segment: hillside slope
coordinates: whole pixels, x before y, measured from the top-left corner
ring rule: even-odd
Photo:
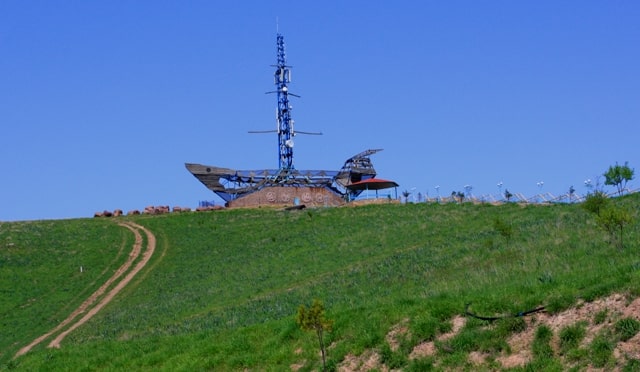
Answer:
[[[157,238],[156,254],[134,280],[91,320],[68,335],[58,350],[40,345],[18,359],[11,359],[16,351],[60,321],[123,262],[122,248],[132,244],[134,236],[117,225],[116,220],[75,220],[0,224],[0,275],[4,297],[0,305],[2,319],[0,363],[6,368],[31,369],[111,369],[314,370],[321,367],[316,338],[299,330],[293,318],[298,307],[317,298],[324,302],[328,317],[336,322],[328,335],[330,368],[358,368],[370,354],[379,356],[375,369],[400,368],[405,370],[479,368],[493,370],[507,367],[498,360],[516,354],[508,339],[514,335],[534,330],[544,346],[544,329],[536,321],[543,313],[491,322],[468,318],[450,339],[441,338],[453,330],[468,303],[477,314],[514,314],[545,305],[545,315],[559,314],[582,301],[590,302],[619,292],[631,301],[640,291],[639,225],[637,213],[640,198],[638,193],[612,201],[630,210],[635,218],[625,229],[625,247],[621,250],[609,242],[609,237],[596,223],[596,218],[577,205],[513,205],[435,204],[380,205],[295,211],[237,210],[172,215],[125,217],[151,230]],[[633,355],[611,356],[595,361],[586,355],[594,341],[583,338],[573,349],[562,349],[551,342],[547,354],[532,351],[531,357],[515,367],[583,365],[622,366],[635,364]],[[613,330],[596,337],[606,350],[618,335]],[[415,359],[414,349],[431,341],[434,351]],[[614,325],[623,318],[612,311],[601,316]],[[483,354],[482,362],[474,362],[473,353]],[[562,329],[551,329],[557,340]],[[79,273],[81,264],[92,269]]]

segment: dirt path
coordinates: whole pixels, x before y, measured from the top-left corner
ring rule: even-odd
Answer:
[[[135,242],[128,259],[108,280],[63,321],[53,329],[47,333],[37,338],[31,343],[18,351],[14,358],[24,354],[31,350],[32,348],[69,325],[81,314],[86,312],[86,314],[61,333],[53,340],[49,343],[48,347],[60,348],[60,342],[71,332],[86,322],[114,298],[114,296],[122,290],[149,261],[154,252],[156,244],[155,236],[147,229],[135,223],[127,221],[118,224],[134,232],[135,238]],[[143,239],[141,231],[145,233],[147,237],[147,248],[142,255],[142,259],[137,263],[133,269],[129,270],[133,264],[140,255],[142,251]],[[127,274],[103,297],[104,292],[125,273]],[[94,307],[93,305],[100,299],[100,300]]]

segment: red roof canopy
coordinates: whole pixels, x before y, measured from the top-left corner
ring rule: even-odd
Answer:
[[[353,190],[377,190],[391,188],[400,186],[396,182],[387,180],[374,178],[363,180],[346,186],[346,188]]]

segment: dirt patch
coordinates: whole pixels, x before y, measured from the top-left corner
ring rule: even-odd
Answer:
[[[20,349],[16,354],[14,358],[24,354],[46,339],[64,329],[54,340],[49,343],[48,347],[60,348],[60,342],[71,332],[86,322],[114,298],[133,278],[148,262],[153,254],[156,244],[155,236],[147,229],[139,225],[132,222],[123,222],[118,224],[130,230],[135,234],[135,242],[131,252],[126,262],[101,286],[63,321],[53,329],[45,334],[37,338],[28,345]],[[142,252],[143,239],[141,231],[145,233],[147,237],[147,247],[143,254]],[[142,253],[142,259],[138,262],[134,268],[130,270],[132,265],[140,255]],[[104,295],[108,288],[117,282],[117,284],[105,295]],[[74,322],[77,317],[86,312],[82,318]],[[126,273],[126,274],[118,283],[117,281]],[[98,304],[94,304],[99,300]]]
[[[371,371],[373,370],[385,372],[390,371],[387,367],[381,364],[381,357],[376,351],[369,350],[358,356],[349,353],[338,367],[338,372],[358,372]]]
[[[487,355],[483,353],[475,351],[469,353],[468,359],[472,364],[477,365],[482,365],[485,361]]]
[[[516,368],[523,367],[532,360],[532,346],[536,331],[541,325],[547,326],[553,333],[552,346],[558,356],[560,343],[559,334],[563,328],[584,322],[586,332],[580,347],[587,347],[598,333],[605,328],[611,329],[617,320],[624,318],[632,318],[640,320],[640,298],[630,301],[623,294],[613,294],[607,297],[589,303],[580,302],[573,307],[562,312],[553,315],[543,312],[525,317],[526,326],[525,330],[511,336],[507,341],[509,345],[509,351],[495,357],[495,361],[499,363],[504,368]],[[337,369],[342,372],[369,371],[373,370],[390,371],[381,361],[380,354],[373,350],[367,350],[359,356],[348,354]],[[448,340],[456,336],[465,325],[468,318],[457,316],[451,319],[452,325],[451,331],[438,336],[435,341],[424,342],[415,346],[409,356],[410,360],[435,356],[439,352],[436,343]],[[640,359],[640,332],[626,342],[618,342],[614,349],[613,356],[618,362],[618,366],[625,363],[629,359]],[[409,319],[405,319],[390,329],[385,338],[392,350],[397,350],[401,340],[410,337]],[[478,352],[471,352],[468,356],[468,362],[481,368],[486,365],[489,354]]]
[[[299,362],[291,365],[290,366],[291,371],[296,372],[303,368],[305,366],[306,362],[306,360],[303,360]]]
[[[452,321],[453,326],[451,331],[447,333],[441,335],[436,338],[440,341],[444,341],[448,340],[452,338],[459,333],[466,323],[466,318],[462,316],[458,315],[453,318]]]
[[[583,347],[587,346],[604,327],[610,328],[619,318],[628,317],[640,320],[640,298],[630,303],[623,294],[613,294],[607,297],[588,303],[580,302],[572,308],[557,314],[540,313],[525,319],[527,324],[526,330],[512,336],[508,341],[511,351],[508,355],[504,354],[495,359],[505,368],[522,367],[531,361],[532,357],[531,349],[537,328],[541,325],[545,325],[553,331],[552,347],[558,352],[559,346],[559,333],[564,328],[583,321],[586,325],[586,334],[581,343]],[[640,358],[640,333],[626,342],[617,343],[614,353],[614,357],[619,358],[627,357],[632,358]],[[596,314],[606,314],[604,321],[596,322]]]
[[[534,332],[524,332],[513,335],[508,342],[511,349],[511,354],[504,354],[495,359],[501,363],[504,368],[513,368],[523,366],[529,362],[532,357],[531,348]]]
[[[392,351],[397,351],[399,348],[401,340],[405,338],[410,336],[409,331],[408,322],[409,324],[409,319],[404,319],[404,320],[392,327],[392,328],[386,335],[385,339],[389,345]]]
[[[416,345],[412,351],[409,356],[409,359],[415,359],[427,357],[435,355],[437,353],[437,349],[434,341],[429,341]],[[459,333],[466,323],[466,318],[462,316],[458,315],[452,319],[452,329],[448,332],[440,335],[435,339],[438,341],[444,341],[448,340],[452,338]]]

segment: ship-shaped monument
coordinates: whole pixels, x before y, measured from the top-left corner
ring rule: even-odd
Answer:
[[[310,206],[338,206],[355,199],[364,191],[398,187],[396,182],[376,179],[376,172],[369,157],[383,149],[365,150],[347,159],[340,170],[299,170],[294,167],[293,149],[294,145],[293,138],[298,134],[320,135],[319,133],[295,131],[291,113],[292,107],[289,102],[289,96],[299,97],[289,92],[289,85],[291,77],[291,67],[286,62],[284,39],[281,34],[277,34],[277,65],[272,65],[275,69],[274,78],[276,89],[273,93],[277,94],[277,129],[269,131],[255,131],[249,133],[276,133],[278,141],[278,169],[248,170],[238,170],[210,165],[186,163],[185,168],[209,189],[223,199],[227,207],[287,206],[295,204]]]

